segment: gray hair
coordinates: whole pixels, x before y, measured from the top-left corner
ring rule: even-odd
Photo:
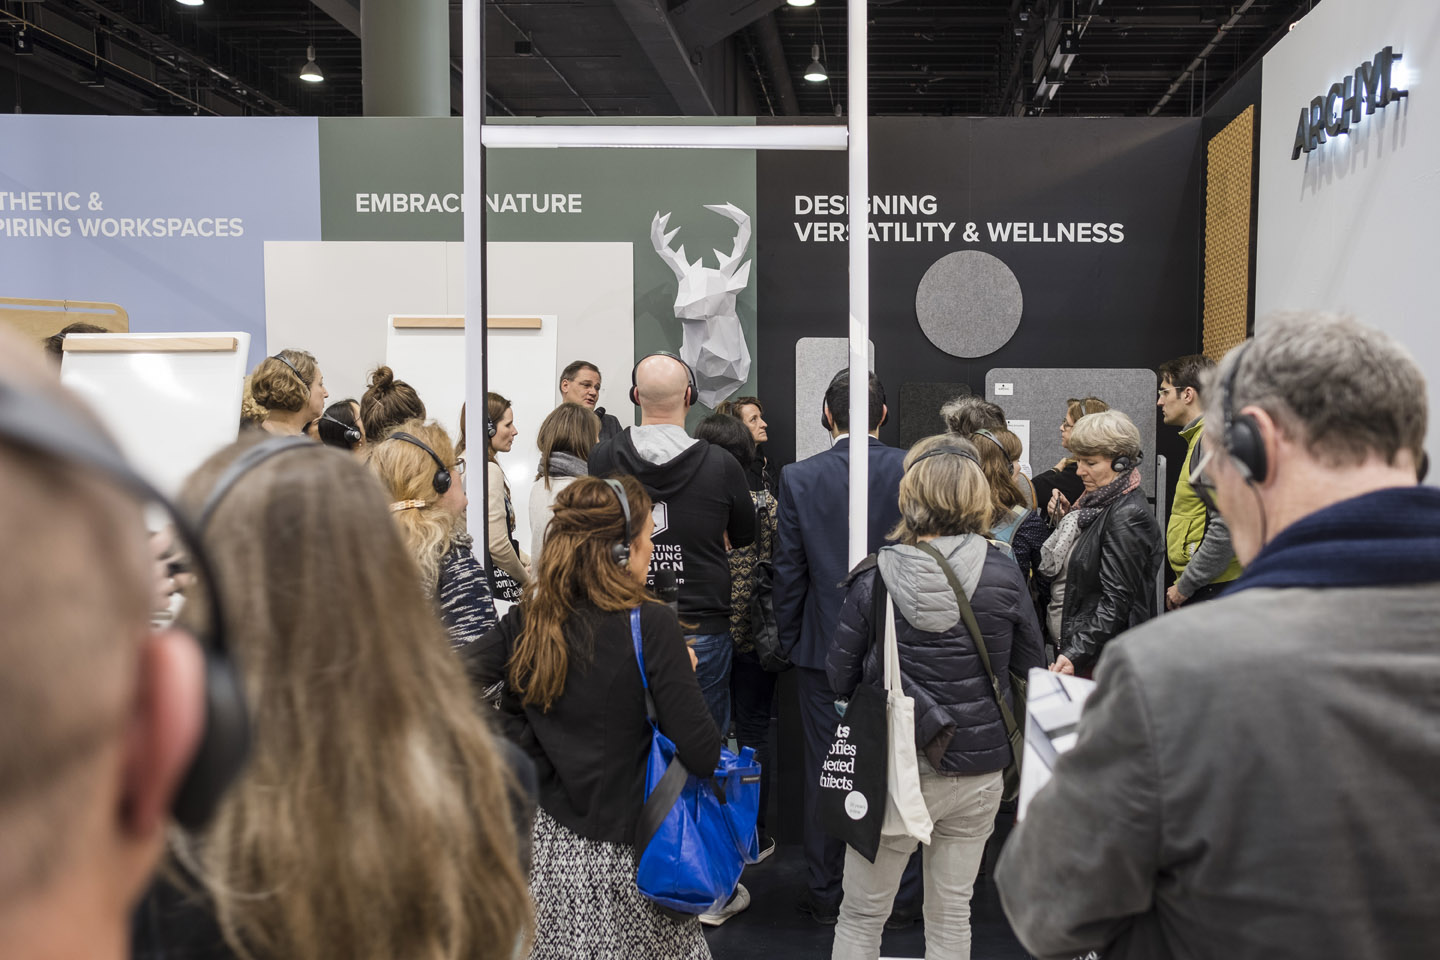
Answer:
[[[1346,316],[1314,312],[1277,314],[1253,340],[1231,351],[1207,378],[1206,397],[1207,415],[1213,429],[1224,423],[1225,381],[1238,362],[1230,404],[1232,415],[1247,406],[1257,406],[1270,415],[1285,434],[1303,445],[1310,455],[1331,467],[1357,466],[1376,453],[1392,466],[1399,451],[1410,450],[1419,461],[1427,429],[1427,389],[1425,379],[1412,354],[1387,334]]]
[[[1142,453],[1142,443],[1139,429],[1129,417],[1121,411],[1111,409],[1084,416],[1077,421],[1069,436],[1069,451],[1078,456],[1102,456],[1114,458],[1121,455],[1137,459]]]
[[[1007,424],[1003,410],[997,405],[977,396],[964,394],[953,398],[940,408],[940,414],[950,433],[962,436],[969,436],[981,430],[997,431],[1006,428]]]

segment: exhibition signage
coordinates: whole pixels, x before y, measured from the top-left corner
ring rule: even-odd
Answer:
[[[1408,95],[1408,91],[1394,86],[1392,77],[1393,65],[1403,58],[1387,45],[1372,60],[1362,63],[1353,74],[1333,84],[1325,94],[1315,97],[1308,106],[1301,108],[1291,159],[1298,159],[1302,152],[1308,154],[1331,138],[1348,133],[1352,125],[1360,122],[1363,115],[1371,115],[1377,110]]]

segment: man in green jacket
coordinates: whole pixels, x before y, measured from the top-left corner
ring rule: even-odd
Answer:
[[[1203,406],[1200,388],[1201,377],[1216,365],[1205,355],[1189,355],[1172,360],[1158,367],[1160,385],[1157,404],[1167,425],[1181,428],[1181,436],[1187,440],[1187,452],[1180,469],[1167,529],[1167,555],[1176,578],[1166,594],[1166,609],[1173,610],[1188,602],[1195,603],[1213,598],[1241,573],[1224,520],[1214,511],[1208,510],[1196,494],[1190,482],[1191,467],[1204,430]]]

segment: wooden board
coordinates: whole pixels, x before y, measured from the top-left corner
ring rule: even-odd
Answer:
[[[235,352],[239,341],[234,337],[170,337],[162,339],[146,339],[135,337],[107,337],[87,340],[81,335],[66,336],[63,346],[64,352],[103,353],[128,353],[139,352],[162,353],[199,352]]]
[[[78,322],[91,323],[108,331],[122,333],[130,331],[128,312],[120,305],[106,302],[0,297],[0,321],[16,329],[26,338],[38,341],[52,336],[71,324]]]
[[[398,316],[393,319],[394,329],[464,329],[465,318],[456,316],[436,317]],[[490,317],[487,322],[488,329],[542,329],[542,317]]]

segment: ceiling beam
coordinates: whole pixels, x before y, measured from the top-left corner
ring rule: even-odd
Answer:
[[[718,111],[695,70],[686,46],[666,12],[663,0],[615,0],[615,7],[632,31],[683,115],[717,115]]]

